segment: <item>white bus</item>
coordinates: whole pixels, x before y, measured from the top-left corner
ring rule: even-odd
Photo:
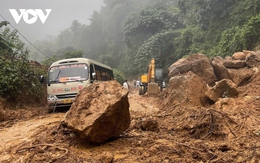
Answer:
[[[47,90],[48,110],[54,112],[57,107],[62,107],[71,106],[77,94],[80,90],[96,81],[104,81],[113,80],[114,78],[112,69],[108,66],[93,60],[85,58],[72,58],[70,59],[65,59],[54,62],[48,69],[48,74],[46,82],[47,82]]]

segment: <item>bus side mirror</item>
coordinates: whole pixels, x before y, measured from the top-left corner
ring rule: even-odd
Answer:
[[[92,76],[93,80],[97,79],[96,78],[96,73],[94,72],[93,71]]]
[[[39,80],[41,84],[43,84],[45,80],[44,76],[42,74],[40,77],[40,80]]]

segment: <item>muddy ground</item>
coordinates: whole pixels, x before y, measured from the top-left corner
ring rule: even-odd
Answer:
[[[128,96],[130,105],[131,121],[130,127],[119,137],[99,146],[94,146],[78,138],[77,134],[68,129],[61,123],[66,111],[61,111],[49,114],[45,107],[23,107],[11,110],[5,109],[6,115],[11,117],[0,123],[0,163],[49,162],[64,162],[104,163],[145,163],[152,162],[156,163],[161,162],[165,163],[178,162],[215,162],[219,163],[226,162],[248,162],[257,163],[260,158],[260,143],[259,139],[260,131],[260,99],[259,80],[257,78],[249,84],[239,87],[240,97],[233,99],[224,99],[221,104],[204,107],[189,106],[185,101],[181,103],[169,106],[163,106],[163,93],[158,97],[138,96],[138,90],[132,87]]]

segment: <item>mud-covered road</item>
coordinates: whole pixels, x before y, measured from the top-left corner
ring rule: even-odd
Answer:
[[[0,162],[3,161],[7,161],[11,158],[14,151],[13,150],[18,146],[23,146],[23,144],[27,144],[35,140],[34,134],[35,135],[39,132],[38,130],[39,128],[50,125],[52,123],[58,122],[63,118],[64,114],[65,113],[54,113],[56,114],[51,114],[43,116],[38,116],[31,119],[25,121],[21,120],[16,122],[11,126],[2,128],[0,132],[0,141],[2,142],[0,145],[0,152],[1,150],[0,157]]]
[[[168,101],[166,106],[164,104],[168,94],[164,91],[158,97],[138,96],[138,90],[131,90],[128,96],[130,107],[131,123],[129,128],[117,138],[99,146],[94,146],[83,140],[75,133],[63,125],[62,122],[66,112],[47,113],[44,107],[12,110],[5,114],[13,118],[0,122],[0,163],[36,163],[40,162],[65,163],[155,163],[161,162],[166,163],[184,162],[192,163],[196,162],[207,163],[259,162],[260,158],[260,145],[259,140],[260,122],[259,118],[260,114],[259,108],[260,102],[258,84],[258,78],[249,84],[239,88],[239,92],[247,92],[247,94],[242,94],[236,98],[224,98],[215,104],[208,107],[196,106],[191,106],[189,101],[172,105]]]
[[[75,162],[111,162],[108,160],[112,160],[115,162],[135,162],[133,158],[129,157],[129,153],[132,149],[134,153],[138,154],[137,150],[141,150],[143,147],[136,148],[131,144],[134,142],[138,144],[142,142],[136,141],[144,136],[146,136],[133,130],[126,133],[125,137],[119,138],[101,146],[92,146],[83,140],[79,140],[76,134],[61,125],[61,122],[65,115],[65,112],[57,112],[48,114],[47,112],[38,112],[46,114],[42,115],[36,115],[31,118],[22,118],[18,120],[17,119],[10,123],[2,122],[0,130],[0,141],[2,142],[0,145],[0,162]],[[159,110],[156,98],[139,96],[137,89],[132,89],[128,95],[129,99],[131,116],[133,120],[156,114]],[[25,114],[27,113],[21,112],[21,113]]]

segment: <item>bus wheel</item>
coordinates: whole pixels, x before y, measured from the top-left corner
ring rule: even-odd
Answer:
[[[51,107],[49,107],[47,109],[49,114],[50,113],[54,113],[55,112],[55,108]]]

